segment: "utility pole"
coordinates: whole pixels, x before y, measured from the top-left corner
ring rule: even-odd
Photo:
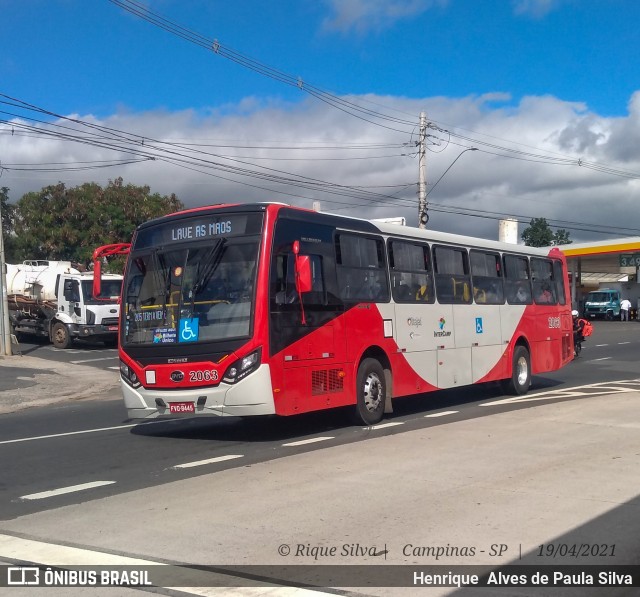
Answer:
[[[426,228],[429,218],[427,213],[426,186],[426,132],[427,124],[425,112],[421,112],[420,116],[418,149],[419,161],[419,171],[418,194],[419,205],[418,208],[418,226],[422,229]]]
[[[6,264],[4,248],[2,218],[2,207],[0,202],[0,289],[1,293],[0,298],[0,328],[2,339],[0,343],[3,349],[0,355],[12,356],[11,335],[9,322],[8,297],[6,277]]]

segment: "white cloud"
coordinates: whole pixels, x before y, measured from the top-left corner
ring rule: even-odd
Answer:
[[[382,30],[393,26],[397,21],[416,16],[424,12],[435,5],[446,5],[449,0],[325,0],[334,14],[323,22],[323,28],[328,31],[336,31],[346,32],[354,30],[361,33],[371,30]]]
[[[530,16],[534,18],[542,18],[557,8],[562,2],[562,0],[513,0],[514,10],[515,14],[520,15]]]
[[[9,187],[11,200],[60,180],[71,187],[91,180],[103,184],[119,176],[134,184],[148,184],[154,192],[175,193],[188,207],[223,202],[282,201],[309,208],[315,198],[321,201],[323,210],[364,217],[405,216],[413,226],[417,219],[415,135],[378,127],[310,99],[294,105],[248,98],[237,105],[215,106],[205,115],[191,111],[120,112],[98,123],[145,137],[145,145],[138,150],[155,152],[153,139],[179,144],[164,148],[187,157],[190,163],[173,163],[159,160],[100,170],[46,173],[3,170],[0,185]],[[417,121],[421,109],[442,128],[475,140],[471,141],[430,130],[439,139],[427,156],[427,179],[432,185],[467,146],[474,145],[483,150],[462,154],[429,196],[431,228],[489,238],[497,238],[498,220],[489,216],[494,213],[561,220],[593,226],[635,226],[628,214],[635,213],[639,181],[589,169],[586,165],[593,162],[622,171],[640,173],[640,150],[636,142],[640,128],[640,91],[630,99],[628,117],[606,118],[589,111],[584,104],[568,102],[549,96],[527,97],[514,106],[508,95],[498,93],[456,99],[441,97],[419,100],[372,96],[343,98],[352,101],[373,101],[367,107],[389,106],[399,118]],[[35,136],[23,136],[4,127],[0,131],[0,153],[5,168],[13,163],[76,162],[128,158],[124,152]],[[245,169],[265,176],[300,177],[360,188],[388,196],[367,199],[331,194],[321,189],[312,189],[211,169],[212,163]],[[616,236],[615,230],[601,236],[574,229],[570,234],[575,241]],[[436,211],[443,209],[457,211],[473,209],[479,217]],[[582,160],[581,164],[553,163],[554,159]],[[407,146],[354,149],[371,144]],[[639,233],[629,230],[618,232],[620,237]],[[99,122],[88,114],[78,118]]]

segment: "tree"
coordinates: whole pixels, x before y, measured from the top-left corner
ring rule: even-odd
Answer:
[[[0,210],[2,215],[1,224],[1,230],[2,230],[6,262],[13,263],[16,259],[16,240],[13,233],[15,217],[16,206],[8,203],[8,187],[2,187],[0,190]]]
[[[563,229],[557,229],[554,235],[554,240],[553,245],[563,245],[570,244],[573,242],[570,238],[570,234],[567,230]]]
[[[523,231],[521,237],[526,246],[541,247],[553,246],[557,245],[568,244],[572,242],[569,237],[569,232],[564,229],[558,229],[554,234],[545,218],[533,218],[530,223],[530,226]]]
[[[14,224],[16,242],[21,259],[55,259],[72,261],[89,266],[93,250],[98,246],[114,243],[129,242],[136,227],[146,221],[184,208],[182,202],[174,195],[162,196],[157,193],[151,194],[149,186],[124,185],[122,178],[109,182],[106,189],[95,183],[86,183],[68,190],[63,183],[46,187],[40,191],[25,194],[17,203]]]

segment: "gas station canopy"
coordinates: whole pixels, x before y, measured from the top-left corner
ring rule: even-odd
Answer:
[[[567,258],[569,271],[582,272],[583,277],[587,274],[617,274],[621,276],[635,274],[640,264],[640,237],[629,237],[586,243],[575,243],[559,246]]]

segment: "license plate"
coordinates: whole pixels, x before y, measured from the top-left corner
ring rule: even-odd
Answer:
[[[169,404],[169,409],[170,413],[195,413],[195,406],[193,402],[174,402]]]
[[[109,326],[107,329],[110,331],[116,331],[118,330],[118,326]]]

